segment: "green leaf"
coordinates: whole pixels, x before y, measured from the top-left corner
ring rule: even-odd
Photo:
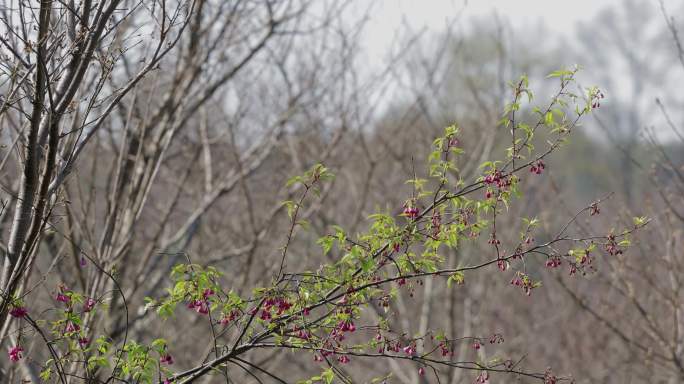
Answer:
[[[41,380],[45,381],[49,381],[49,380],[51,376],[52,372],[51,368],[47,368],[42,371],[41,372],[39,376],[40,376]]]
[[[464,275],[463,273],[459,271],[454,273],[450,275],[447,281],[447,286],[451,288],[451,283],[454,282],[459,285],[463,284],[464,282]]]
[[[303,182],[301,181],[304,179],[300,176],[294,176],[287,180],[286,185],[286,187],[290,187],[295,184]]]
[[[564,78],[562,77],[573,75],[573,72],[568,70],[558,70],[551,72],[548,76],[547,74],[547,78]]]
[[[553,124],[554,120],[553,113],[550,111],[546,113],[544,121],[545,125],[550,126]]]
[[[318,239],[317,242],[323,249],[324,255],[328,254],[332,247],[334,239],[330,236],[325,236],[323,237]]]
[[[293,201],[288,201],[290,200],[282,202],[282,204],[286,206],[287,212],[289,218],[292,219],[297,204]]]
[[[334,373],[332,369],[333,368],[329,368],[324,371],[323,372],[321,376],[325,380],[326,384],[331,384],[333,381],[334,377]]]

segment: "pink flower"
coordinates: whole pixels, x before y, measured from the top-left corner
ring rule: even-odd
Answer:
[[[600,214],[600,210],[598,205],[599,204],[595,202],[590,206],[591,212],[590,210],[590,215],[592,216]]]
[[[450,351],[446,344],[447,343],[441,342],[439,345],[440,351],[441,349],[441,354],[442,356],[446,356],[450,354]],[[454,354],[452,353],[451,353],[452,355]]]
[[[506,271],[506,270],[508,267],[508,263],[503,259],[499,259],[497,262],[497,264],[498,268],[502,271]]]
[[[25,317],[26,316],[28,312],[26,308],[24,307],[15,307],[9,312],[12,317],[21,318]]]
[[[499,334],[494,334],[489,338],[489,342],[492,344],[497,343],[503,343],[504,341],[503,335]]]
[[[87,298],[84,304],[83,305],[83,311],[86,312],[90,312],[94,307],[96,303],[96,301],[92,298]]]
[[[404,353],[410,356],[413,356],[415,353],[416,352],[414,347],[409,345],[403,348]]]
[[[231,321],[235,320],[239,315],[239,313],[237,310],[233,310],[228,314],[226,315],[221,319],[220,324],[224,326],[228,325]]]
[[[349,363],[350,359],[345,355],[338,357],[338,361],[343,364]]]
[[[542,160],[538,160],[536,164],[533,164],[530,168],[530,172],[533,173],[538,174],[542,174],[542,173],[545,168],[545,164]]]
[[[80,330],[80,326],[70,321],[66,324],[65,333],[72,333],[77,332]]]
[[[304,340],[308,340],[311,338],[311,334],[308,331],[300,330],[298,333],[297,337]]]
[[[202,302],[200,305],[196,306],[196,312],[201,314],[205,315],[209,313],[209,308],[207,303],[206,302]]]
[[[340,323],[338,325],[339,330],[343,332],[353,332],[357,329],[352,321],[340,321]]]
[[[71,300],[70,296],[64,294],[60,292],[55,297],[58,302],[69,303]]]
[[[12,362],[16,362],[20,360],[22,357],[23,348],[22,347],[18,345],[11,348],[8,353],[9,357]]]
[[[562,265],[562,263],[559,257],[553,257],[551,258],[550,258],[546,261],[545,266],[549,268],[555,268]]]
[[[487,373],[486,371],[479,374],[476,379],[476,383],[484,384],[489,383],[488,379],[489,379],[488,371]]]
[[[420,367],[418,371],[418,373],[421,377],[422,376],[425,374],[425,369],[422,367]]]
[[[172,365],[174,362],[174,360],[170,354],[165,354],[160,357],[160,363],[165,364]]]
[[[187,307],[190,309],[194,309],[197,313],[204,314],[208,314],[209,310],[209,308],[208,304],[206,300],[195,300],[188,303]]]
[[[418,208],[409,206],[405,206],[403,212],[403,214],[407,216],[412,219],[415,219],[418,215],[419,211]]]
[[[85,337],[80,337],[82,338],[79,338],[78,342],[81,347],[82,348],[86,348],[90,341],[89,339]]]
[[[354,332],[356,329],[355,325],[352,321],[348,322],[347,326],[347,330],[350,332]]]
[[[556,384],[557,382],[557,377],[554,375],[553,374],[550,369],[547,369],[547,370],[544,375],[544,384]]]

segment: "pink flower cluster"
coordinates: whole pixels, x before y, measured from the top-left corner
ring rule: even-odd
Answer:
[[[619,247],[617,243],[615,235],[611,234],[608,237],[608,242],[605,246],[605,250],[612,256],[621,255],[623,252]]]
[[[240,314],[241,313],[237,310],[232,310],[231,312],[226,315],[220,320],[220,324],[224,326],[228,325],[231,322],[237,318]]]
[[[530,170],[531,173],[540,174],[542,174],[544,169],[546,167],[544,162],[541,159],[537,161],[536,164],[531,165]]]
[[[495,170],[494,172],[485,176],[484,180],[485,184],[490,185],[495,185],[501,189],[511,186],[511,181],[509,176],[505,175],[499,170]]]
[[[87,298],[84,303],[83,306],[83,311],[86,312],[90,312],[95,307],[96,301],[92,298]]]
[[[483,181],[488,187],[485,192],[485,198],[489,199],[493,197],[493,193],[491,188],[489,187],[494,185],[500,190],[506,190],[513,184],[509,175],[505,175],[499,170],[495,170],[486,176]]]
[[[555,268],[561,266],[562,264],[561,258],[557,256],[555,256],[547,259],[545,266],[548,268]]]
[[[502,271],[506,271],[508,268],[509,264],[506,260],[502,259],[498,259],[500,260],[497,260],[497,267]]]
[[[404,353],[409,356],[411,356],[415,355],[416,351],[415,346],[413,345],[407,345],[407,346],[403,348]]]
[[[65,328],[64,333],[67,334],[75,333],[80,331],[80,326],[77,324],[71,321],[68,321]]]
[[[531,290],[535,288],[533,282],[528,276],[523,273],[518,271],[515,276],[511,281],[512,285],[519,287],[523,289],[526,295],[531,296]]]
[[[440,350],[441,355],[444,357],[449,356],[453,356],[454,354],[454,352],[449,348],[447,343],[445,342],[440,342],[438,346]]]
[[[604,97],[604,95],[602,91],[598,90],[596,90],[596,92],[592,95],[591,104],[592,109],[596,109],[600,107],[600,102]]]
[[[419,212],[418,208],[412,205],[407,203],[404,207],[403,212],[403,214],[411,219],[416,219],[419,213]]]
[[[12,362],[16,362],[20,360],[22,357],[23,348],[22,347],[18,345],[11,348],[8,353],[9,357]]]
[[[174,363],[174,359],[173,358],[170,354],[166,353],[160,357],[160,363],[164,364],[171,365]]]
[[[204,315],[208,314],[210,308],[209,301],[209,297],[215,294],[214,290],[208,288],[203,291],[201,299],[192,300],[187,306],[189,309],[193,309],[198,313]]]
[[[276,298],[269,298],[265,300],[261,308],[262,310],[259,317],[261,320],[266,321],[271,320],[273,316],[272,312],[274,308],[276,311],[276,315],[279,316],[281,315],[292,307],[292,305],[289,301],[281,297]],[[258,308],[256,307],[250,311],[250,314],[255,314],[258,312]]]
[[[547,370],[544,375],[544,384],[557,384],[557,377],[549,370]]]
[[[25,307],[19,306],[17,307],[12,308],[9,313],[12,317],[19,318],[24,318],[28,313],[27,309]]]
[[[451,147],[455,147],[459,145],[460,143],[458,139],[459,138],[454,137],[450,137],[448,141],[448,146]]]
[[[193,310],[200,314],[205,315],[209,313],[209,304],[207,300],[192,300],[187,306],[188,308]]]
[[[57,294],[55,298],[58,302],[62,302],[63,303],[68,304],[72,301],[71,300],[70,296],[67,295],[61,292]]]
[[[496,333],[489,338],[489,343],[492,344],[499,344],[504,342],[504,339],[502,334]]]

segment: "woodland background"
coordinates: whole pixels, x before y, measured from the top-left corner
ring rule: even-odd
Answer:
[[[548,235],[583,206],[611,194],[599,217],[583,224],[587,229],[618,227],[635,215],[652,218],[625,256],[601,259],[594,274],[579,278],[538,265],[531,270],[545,284],[530,297],[510,287],[510,280],[495,269],[476,274],[456,289],[427,278],[412,297],[401,295],[396,305],[396,322],[408,332],[436,327],[459,333],[502,333],[506,342],[497,347],[542,371],[549,365],[557,372],[572,375],[578,383],[679,383],[684,376],[684,137],[684,56],[677,32],[684,29],[684,5],[665,8],[657,1],[624,0],[619,6],[603,9],[591,20],[577,26],[571,45],[539,25],[514,29],[504,15],[465,20],[455,13],[439,34],[400,29],[383,65],[369,64],[363,50],[368,14],[375,11],[371,2],[327,1],[196,0],[192,15],[184,16],[183,1],[166,1],[169,25],[150,22],[160,11],[161,1],[126,1],[114,15],[94,56],[94,69],[86,73],[60,126],[63,182],[52,202],[51,216],[22,289],[32,292],[26,300],[34,312],[49,308],[59,283],[97,296],[116,289],[92,264],[92,259],[113,270],[126,294],[131,338],[146,340],[161,336],[167,339],[178,367],[189,366],[208,351],[209,331],[194,312],[180,308],[176,317],[163,323],[144,307],[144,297],[162,295],[171,265],[186,261],[215,266],[225,272],[224,284],[242,293],[270,282],[290,222],[281,201],[292,200],[296,191],[285,186],[287,179],[321,161],[337,175],[303,216],[310,225],[292,241],[287,268],[303,270],[327,262],[315,240],[338,224],[352,233],[361,231],[375,210],[399,214],[411,188],[405,181],[422,170],[433,139],[454,121],[462,128],[460,142],[466,153],[458,163],[464,175],[475,175],[481,162],[500,155],[510,139],[497,123],[511,95],[506,83],[528,73],[541,101],[556,84],[543,78],[554,69],[576,63],[582,66],[579,83],[600,86],[607,96],[601,107],[548,163],[546,173],[523,187],[525,198],[512,206],[513,216],[532,215],[542,218]],[[0,1],[0,57],[0,216],[1,252],[6,253],[24,156],[25,124],[30,99],[20,85],[21,25],[36,25],[36,11],[24,7],[25,20],[19,19],[20,0]],[[296,382],[320,371],[310,359],[278,351],[254,352],[249,359]],[[392,372],[392,383],[428,382],[413,369],[394,362],[360,360],[348,367],[359,381],[369,380],[373,372]],[[112,293],[108,314],[99,320],[114,339],[126,331],[122,301]],[[447,256],[451,265],[488,258],[492,249],[470,243]],[[70,19],[58,8],[70,1],[55,2],[55,20],[51,33],[68,36]],[[442,383],[470,383],[474,378],[468,371],[443,372]],[[21,375],[36,379],[36,367],[26,362]],[[56,48],[51,65],[69,58]],[[4,329],[5,348],[14,334]],[[130,81],[144,71],[146,75],[129,88]],[[0,365],[9,370],[10,362],[3,356]],[[156,55],[168,48],[169,52],[155,62]]]

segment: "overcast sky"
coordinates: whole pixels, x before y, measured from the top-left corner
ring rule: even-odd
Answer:
[[[364,40],[367,49],[375,53],[385,52],[391,44],[396,31],[402,26],[402,20],[406,21],[416,30],[423,28],[435,32],[443,30],[447,21],[462,11],[460,24],[465,25],[474,18],[497,14],[516,28],[542,23],[552,32],[570,38],[575,35],[578,22],[590,21],[601,9],[613,6],[618,7],[626,0],[379,0],[374,6],[370,21],[367,25]],[[663,0],[671,15],[675,9],[681,9],[684,0]],[[651,0],[654,7],[658,7],[658,0]],[[672,15],[679,18],[680,15]]]
[[[377,40],[390,39],[394,30],[400,25],[401,18],[405,16],[410,23],[417,27],[424,25],[435,30],[441,29],[444,25],[445,19],[453,16],[463,9],[465,20],[474,16],[490,15],[496,12],[501,16],[508,18],[515,27],[542,21],[551,29],[562,34],[573,33],[573,28],[578,21],[588,21],[600,10],[610,6],[619,6],[625,0],[381,0],[378,5],[377,12],[374,12],[370,27]],[[682,4],[682,0],[664,0],[665,6],[672,11]],[[659,0],[651,0],[656,7]]]
[[[438,31],[443,29],[447,20],[454,17],[462,10],[462,20],[467,23],[468,19],[480,16],[487,16],[496,14],[507,19],[516,27],[544,22],[555,32],[568,35],[573,33],[574,26],[579,21],[589,20],[603,7],[611,5],[619,5],[620,0],[573,0],[567,1],[553,0],[397,0],[382,0],[378,4],[376,9],[368,26],[369,43],[374,47],[379,48],[385,46],[390,43],[396,29],[400,27],[404,17],[416,30],[425,27],[433,31]]]
[[[430,0],[380,0],[373,3],[370,14],[370,19],[365,28],[362,40],[369,67],[383,66],[398,30],[408,23],[414,32],[426,29],[427,33],[433,32],[438,33],[444,30],[447,22],[460,14],[456,30],[468,27],[473,19],[479,19],[496,15],[515,31],[528,27],[543,24],[547,31],[563,41],[571,43],[577,40],[577,24],[593,20],[600,11],[610,7],[620,8],[628,0]],[[667,84],[652,84],[654,88],[644,96],[643,102],[652,107],[655,97],[662,97],[661,93],[680,82],[674,81]],[[684,7],[684,0],[664,0],[665,8],[681,23],[684,16],[676,12]],[[617,58],[609,63],[613,70],[613,77],[622,78],[626,74],[620,64],[620,60]],[[611,89],[613,97],[619,97],[624,93],[619,80]],[[669,103],[681,105],[681,92],[675,92],[679,97],[670,94]],[[654,10],[660,18],[659,0],[644,0],[653,5]],[[635,55],[641,57],[643,52],[636,47]],[[631,20],[635,25],[639,25],[640,20]],[[601,28],[597,25],[596,31],[600,34]],[[648,64],[651,59],[644,57]],[[684,35],[684,27],[679,33]],[[671,40],[663,43],[672,44]]]

